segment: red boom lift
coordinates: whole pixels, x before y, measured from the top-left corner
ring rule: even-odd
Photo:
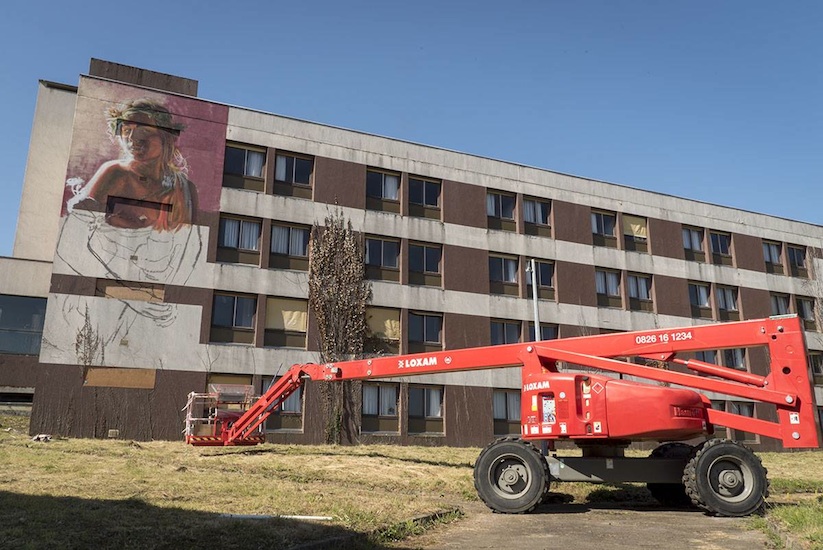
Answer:
[[[474,465],[474,483],[480,497],[495,512],[522,513],[538,507],[547,493],[550,481],[645,482],[657,500],[670,505],[692,503],[713,514],[742,517],[761,509],[768,494],[767,474],[758,457],[748,448],[732,440],[710,438],[716,425],[778,439],[786,449],[817,448],[819,443],[803,330],[797,316],[783,317],[669,329],[660,329],[408,355],[381,357],[328,364],[296,364],[242,412],[219,413],[219,394],[190,394],[186,442],[195,445],[237,445],[261,443],[264,420],[306,380],[323,381],[365,380],[508,367],[522,367],[521,437],[498,439],[483,450]],[[770,374],[763,376],[677,356],[686,352],[744,347],[765,349],[770,357]],[[710,400],[702,391],[772,405],[776,422],[712,409]],[[569,440],[582,449],[582,457],[543,456],[533,442]],[[646,458],[625,458],[624,451],[632,441],[665,441]],[[193,405],[205,401],[218,412],[205,419],[192,416]],[[697,446],[683,442],[704,437]],[[681,365],[686,369],[671,370],[671,365]]]

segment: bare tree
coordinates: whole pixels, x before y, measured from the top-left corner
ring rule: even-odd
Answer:
[[[309,273],[309,305],[317,320],[321,361],[325,363],[335,362],[361,356],[367,331],[366,308],[371,299],[371,284],[365,277],[364,251],[360,236],[353,231],[350,221],[338,209],[326,216],[324,227],[313,226],[310,252]],[[320,387],[326,420],[325,438],[327,443],[340,444],[346,424],[346,412],[356,406],[360,399],[359,384],[330,382],[320,382]]]

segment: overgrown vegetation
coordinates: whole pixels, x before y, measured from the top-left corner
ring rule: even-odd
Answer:
[[[439,447],[262,445],[257,447],[195,448],[176,442],[137,442],[119,440],[55,439],[47,443],[31,441],[26,417],[0,417],[0,508],[6,513],[0,527],[0,548],[178,548],[183,547],[288,548],[314,541],[331,541],[328,546],[344,548],[387,548],[396,541],[460,517],[460,508],[477,499],[472,480],[472,467],[480,449]],[[748,520],[754,527],[787,533],[810,548],[823,548],[823,471],[820,467],[822,453],[761,453],[772,480],[772,498],[765,518]],[[569,483],[552,486],[547,504],[657,506],[640,484],[609,486]],[[326,516],[329,521],[313,521],[288,516]],[[266,519],[244,519],[237,516],[258,516]]]
[[[317,321],[321,363],[330,363],[361,356],[367,331],[366,308],[371,298],[371,284],[366,279],[363,246],[360,238],[339,209],[332,214],[327,215],[323,227],[313,226],[311,240],[309,270],[309,306]],[[347,420],[344,411],[359,409],[360,385],[352,382],[337,383],[319,382],[326,418],[325,436],[327,443],[341,444]]]

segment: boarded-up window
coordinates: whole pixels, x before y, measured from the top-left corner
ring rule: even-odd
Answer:
[[[643,218],[624,214],[622,217],[624,234],[634,237],[637,239],[647,239],[648,234],[647,229],[647,220]]]
[[[164,294],[165,290],[163,285],[116,280],[98,279],[96,286],[96,295],[121,300],[144,301],[156,303],[162,303],[164,300]]]
[[[153,389],[155,386],[155,379],[156,371],[153,369],[142,369],[107,367],[89,367],[86,372],[84,382],[84,386],[89,387],[109,387],[139,389]]]
[[[399,340],[401,336],[400,325],[400,311],[396,309],[373,307],[369,307],[366,314],[368,325],[374,337],[386,340]]]
[[[266,329],[277,330],[282,330],[296,332],[307,332],[307,300],[269,297],[267,301],[266,314]]]

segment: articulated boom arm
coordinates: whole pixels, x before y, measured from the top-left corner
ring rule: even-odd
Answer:
[[[777,423],[711,409],[704,395],[698,411],[687,414],[701,415],[705,431],[706,422],[780,439],[786,447],[818,447],[814,403],[809,380],[803,332],[799,320],[793,316],[669,329],[660,329],[397,356],[389,356],[327,364],[296,364],[282,377],[223,434],[223,445],[233,445],[251,433],[290,395],[307,379],[317,381],[367,380],[496,368],[521,367],[523,387],[521,401],[524,439],[541,439],[561,437],[564,432],[546,431],[547,420],[539,418],[537,402],[546,398],[546,388],[561,387],[560,380],[581,379],[583,397],[597,400],[590,394],[593,382],[603,376],[578,372],[573,376],[574,368],[558,370],[558,361],[572,367],[579,366],[772,404],[777,410]],[[751,374],[733,369],[677,357],[678,353],[706,350],[761,347],[768,350],[772,371],[766,375]],[[640,389],[632,389],[641,397],[661,388],[646,384],[636,384]],[[617,358],[637,357],[650,360],[659,366],[646,366]],[[698,374],[668,370],[668,364],[679,364]],[[596,439],[598,430],[588,425],[586,433]],[[624,387],[633,383],[621,381]]]

